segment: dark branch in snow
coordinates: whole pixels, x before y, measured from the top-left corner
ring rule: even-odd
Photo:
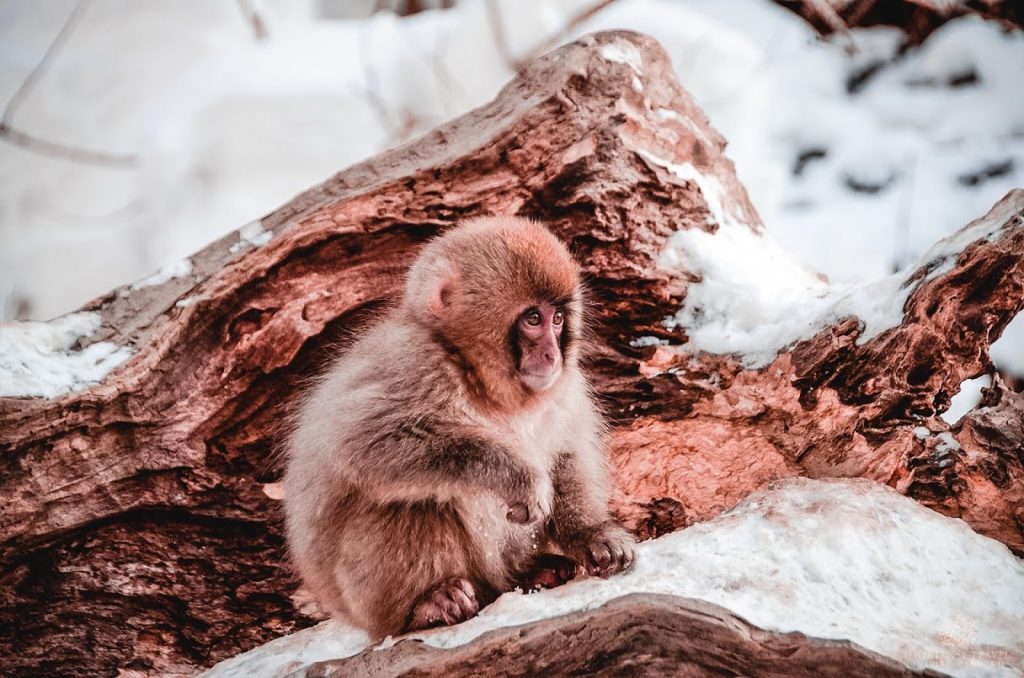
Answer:
[[[0,119],[0,137],[11,143],[39,153],[83,163],[117,167],[129,167],[134,165],[138,159],[134,155],[116,154],[92,150],[39,138],[14,127],[13,120],[15,114],[47,71],[56,55],[72,33],[74,28],[81,19],[87,0],[79,0],[70,13],[40,60],[17,89],[8,102]]]

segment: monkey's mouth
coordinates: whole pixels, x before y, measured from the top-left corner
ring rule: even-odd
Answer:
[[[552,367],[532,370],[519,370],[519,377],[522,383],[530,390],[536,392],[544,391],[554,384],[561,373],[561,365],[557,365]]]

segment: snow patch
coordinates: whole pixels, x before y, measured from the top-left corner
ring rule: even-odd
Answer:
[[[131,286],[133,290],[162,284],[172,279],[188,276],[192,271],[192,263],[189,258],[185,258],[162,267],[155,273]]]
[[[668,120],[672,120],[684,126],[692,133],[705,143],[712,143],[703,129],[695,123],[693,119],[688,116],[681,115],[675,110],[662,107],[658,107],[654,111],[657,118],[662,121]]]
[[[622,40],[616,40],[601,47],[600,52],[601,57],[612,62],[626,64],[634,71],[635,75],[639,76],[643,74],[642,67],[642,56],[633,44]]]
[[[714,235],[698,229],[682,230],[672,235],[659,262],[670,270],[673,264],[700,275],[702,279],[689,285],[684,305],[677,314],[666,321],[668,327],[684,326],[689,339],[685,350],[724,354],[740,354],[744,363],[754,368],[768,364],[779,350],[802,336],[827,306],[829,286],[817,276],[775,245],[774,241],[742,225],[722,226]],[[710,211],[721,220],[723,212],[709,200]]]
[[[690,182],[696,185],[705,199],[708,209],[716,224],[735,224],[740,222],[727,212],[724,190],[717,177],[700,171],[689,163],[675,163],[642,150],[638,153],[651,163],[663,167],[678,178],[686,182]]]
[[[47,322],[29,321],[0,324],[0,397],[35,397],[54,398],[98,383],[112,370],[130,357],[132,353],[127,347],[120,347],[110,342],[98,342],[81,349],[75,347],[80,340],[88,338],[100,328],[102,320],[98,313],[85,312],[66,315]]]
[[[277,639],[253,650],[221,662],[202,675],[209,678],[239,678],[284,676],[314,663],[352,656],[369,647],[369,640],[366,634],[333,620],[329,620],[318,625]]]
[[[957,393],[952,397],[949,408],[939,416],[950,425],[955,424],[966,414],[974,409],[981,400],[981,393],[982,389],[990,387],[992,382],[992,375],[983,375],[976,378],[963,380]]]
[[[946,431],[937,434],[936,436],[939,440],[939,444],[935,450],[942,456],[951,452],[961,451],[961,447],[959,443],[955,438],[951,432]]]
[[[963,522],[940,515],[882,485],[863,480],[830,480],[790,479],[753,495],[717,519],[639,545],[637,565],[630,572],[607,580],[584,579],[538,594],[506,593],[477,617],[457,626],[411,635],[429,645],[444,648],[466,644],[488,631],[598,607],[614,598],[637,592],[665,593],[706,600],[735,612],[759,627],[786,632],[797,631],[816,637],[849,640],[918,669],[930,668],[965,676],[1014,676],[1024,660],[1024,564],[999,543],[975,533]],[[312,662],[351,656],[368,646],[365,635],[332,621],[273,642],[215,666],[207,676],[277,675]]]
[[[239,242],[229,248],[230,253],[235,253],[243,249],[248,245],[257,248],[262,246],[269,242],[274,232],[264,229],[261,221],[254,221],[238,229]]]
[[[669,344],[668,340],[659,338],[654,336],[641,336],[630,341],[630,346],[638,348],[654,346],[660,346]]]
[[[682,326],[690,339],[684,348],[689,351],[737,355],[746,368],[760,368],[770,363],[779,352],[795,342],[808,339],[843,318],[856,316],[861,324],[858,345],[902,323],[905,303],[918,284],[952,271],[960,254],[971,242],[997,239],[1014,213],[1024,204],[1024,192],[1003,202],[986,215],[935,244],[914,264],[900,272],[872,282],[829,284],[764,233],[758,232],[727,211],[722,186],[714,177],[702,175],[690,164],[675,164],[642,152],[646,159],[697,185],[718,228],[714,234],[693,228],[680,230],[669,239],[658,261],[663,268],[701,276],[689,285],[683,308],[665,323],[670,328]],[[922,278],[911,280],[920,269],[927,272]]]

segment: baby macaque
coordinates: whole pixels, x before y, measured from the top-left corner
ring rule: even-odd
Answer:
[[[465,621],[506,590],[559,585],[583,571],[602,578],[629,568],[635,556],[633,539],[608,516],[609,478],[602,444],[603,424],[579,366],[583,304],[579,269],[565,247],[541,224],[515,216],[468,220],[427,245],[409,271],[403,300],[338,359],[302,402],[287,444],[286,496],[287,534],[293,560],[305,583],[330,614],[364,629],[374,638]]]

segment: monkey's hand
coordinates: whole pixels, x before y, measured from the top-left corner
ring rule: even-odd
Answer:
[[[627,531],[609,522],[604,524],[566,545],[565,550],[567,555],[585,568],[588,574],[604,578],[629,569],[635,561],[635,540]]]
[[[553,490],[550,478],[545,474],[533,473],[528,481],[519,484],[506,498],[508,505],[506,516],[509,521],[518,524],[530,524],[542,520],[551,515]]]
[[[548,553],[542,553],[528,570],[518,577],[519,586],[525,591],[535,591],[558,587],[570,581],[576,576],[577,570],[576,562],[564,556]]]

